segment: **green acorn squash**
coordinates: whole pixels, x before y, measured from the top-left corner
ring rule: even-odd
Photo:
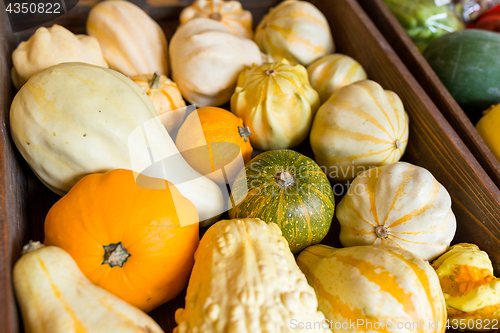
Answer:
[[[264,152],[252,159],[238,175],[233,184],[229,207],[234,207],[228,211],[230,218],[259,218],[268,223],[274,222],[279,226],[293,253],[297,253],[307,246],[321,242],[328,232],[333,218],[335,201],[331,186],[326,176],[317,164],[311,159],[295,151],[285,149]]]

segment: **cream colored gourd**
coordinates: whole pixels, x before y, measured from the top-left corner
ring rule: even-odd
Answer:
[[[340,181],[353,179],[359,173],[364,171],[370,167],[383,165],[399,161],[406,148],[408,140],[408,116],[398,95],[391,91],[384,90],[377,82],[366,80],[357,82],[336,90],[327,101],[320,108],[315,118],[311,129],[310,140],[316,161],[325,171],[329,178]]]
[[[395,246],[409,251],[425,260],[431,260],[446,251],[456,231],[456,220],[451,208],[451,199],[446,189],[426,169],[404,162],[400,162],[368,170],[360,174],[352,183],[348,191],[339,204],[336,211],[336,216],[340,224],[340,240],[343,246],[349,246],[378,244]]]
[[[17,90],[33,75],[44,69],[57,64],[65,62],[80,62],[87,63],[108,68],[108,63],[104,60],[100,45],[94,37],[83,35],[75,35],[65,28],[56,24],[49,28],[39,27],[36,31],[27,41],[21,42],[12,54],[13,67],[12,70],[12,81]]]
[[[310,332],[332,332],[328,329],[293,329],[293,319],[297,322],[321,322],[324,318],[323,314],[316,309],[318,305],[314,291],[307,283],[305,277],[298,267],[286,241],[282,236],[279,227],[273,223],[267,224],[259,219],[235,219],[221,221],[212,226],[204,235],[195,256],[195,263],[186,294],[186,308],[176,310],[175,319],[178,325],[172,333],[248,333],[263,332],[276,333],[297,332],[301,333]]]
[[[346,55],[336,53],[325,56],[317,60],[307,67],[309,78],[311,85],[318,93],[322,104],[326,102],[331,95],[335,90],[358,81],[365,80],[368,78],[366,73],[362,66],[354,59]]]
[[[231,111],[237,116],[243,119],[244,124],[248,126],[252,134],[252,147],[263,150],[289,148],[294,147],[301,143],[308,135],[313,118],[320,104],[317,92],[310,86],[306,69],[301,65],[293,66],[284,58],[281,62],[273,63],[266,63],[260,66],[255,66],[240,73],[235,92],[231,98]]]
[[[131,79],[142,88],[145,93],[149,96],[159,116],[161,121],[169,133],[176,130],[180,127],[184,120],[186,112],[186,105],[180,92],[176,84],[167,77],[158,73],[147,75],[140,75],[132,77]]]
[[[252,39],[253,37],[252,23],[253,21],[251,12],[243,9],[241,3],[242,2],[231,0],[227,1],[221,0],[196,0],[193,4],[183,9],[180,15],[180,24],[183,24],[195,18],[209,18],[224,23],[235,35],[246,38]]]
[[[224,210],[225,203],[220,189],[215,183],[193,170],[181,156],[170,136],[159,120],[151,100],[137,84],[118,72],[100,67],[79,63],[67,63],[54,66],[31,77],[14,98],[10,113],[10,124],[13,140],[22,155],[39,178],[52,190],[62,196],[80,179],[88,174],[118,169],[131,169],[151,177],[166,179],[175,184],[183,196],[189,199],[197,208],[201,221],[220,215]],[[154,160],[150,159],[150,152]]]
[[[327,21],[324,15],[312,4],[306,1],[288,0],[280,2],[276,7],[271,8],[269,12],[258,25],[254,37],[261,50],[269,57],[270,62],[280,61],[282,59],[288,59],[292,65],[299,63],[305,66],[310,64],[319,58],[335,51],[335,47],[331,32]]]
[[[446,311],[444,298],[440,288],[438,277],[430,265],[407,251],[395,247],[385,246],[361,246],[337,249],[323,245],[315,245],[305,249],[298,257],[297,263],[316,292],[320,309],[328,320],[328,324],[337,332],[361,333],[370,332],[444,333],[446,320]]]
[[[168,75],[168,60],[167,41],[165,35],[161,27],[145,12],[132,2],[119,0],[107,0],[98,3],[91,9],[87,21],[87,31],[90,36],[94,36],[100,43],[105,58],[111,68],[129,76],[154,73],[156,71]]]
[[[170,57],[173,75],[172,76],[186,100],[198,107],[211,106],[219,106],[228,102],[234,90],[239,73],[253,64],[260,64],[262,60],[260,51],[256,44],[251,40],[234,35],[223,23],[205,18],[196,18],[180,26],[172,38],[170,46]]]
[[[145,313],[103,289],[93,284],[85,277],[69,254],[60,248],[53,246],[43,246],[39,242],[31,243],[25,246],[25,252],[15,265],[13,271],[13,283],[18,303],[22,314],[25,332],[34,333],[81,333],[85,332],[100,333],[164,333],[155,321]]]

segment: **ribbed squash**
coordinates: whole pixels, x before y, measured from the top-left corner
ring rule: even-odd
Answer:
[[[310,136],[310,140],[315,159],[325,171],[329,178],[340,181],[353,179],[358,174],[371,167],[383,165],[399,161],[405,150],[408,142],[408,116],[398,95],[391,91],[384,90],[377,82],[366,80],[357,82],[339,89],[334,92],[324,105],[320,107],[312,125]]]
[[[174,185],[163,180],[150,178],[142,176],[136,183],[133,172],[126,170],[114,170],[107,173],[89,175],[80,181],[48,211],[45,221],[45,244],[61,247],[71,255],[84,274],[94,283],[133,305],[147,312],[176,297],[186,286],[193,264],[194,253],[198,245],[199,237],[198,216],[195,206],[181,194]]]
[[[230,207],[229,214],[230,218],[259,218],[268,223],[276,223],[281,229],[293,253],[297,253],[307,246],[318,243],[327,235],[333,218],[335,202],[333,192],[328,180],[322,171],[313,160],[297,152],[290,150],[276,150],[263,153],[251,160],[237,177],[232,187]]]
[[[195,263],[186,294],[186,308],[176,310],[175,319],[178,325],[172,333],[254,333],[258,332],[275,333],[309,332],[318,333],[332,332],[328,329],[293,329],[291,324],[294,320],[298,322],[322,322],[324,318],[323,314],[317,310],[317,301],[313,290],[307,283],[278,227],[274,224],[268,224],[258,219],[236,219],[221,221],[212,226],[204,235],[195,256]]]
[[[60,25],[54,24],[51,28],[40,27],[36,31],[27,41],[21,42],[13,52],[12,57],[13,66],[12,71],[12,79],[14,86],[18,89],[32,76],[44,69],[57,64],[65,62],[78,62],[87,63],[99,66],[108,67],[98,42],[94,37],[83,35],[75,35],[70,31]]]
[[[451,198],[445,188],[426,169],[404,162],[400,162],[364,171],[352,183],[347,193],[338,205],[336,216],[341,226],[340,239],[342,245],[347,246],[379,244],[395,246],[409,251],[425,260],[431,260],[446,251],[456,231],[456,220],[451,208]]]
[[[334,91],[342,87],[368,78],[366,73],[362,66],[354,59],[346,55],[336,53],[325,56],[317,60],[307,67],[309,78],[311,85],[318,93],[322,104],[325,103]]]
[[[232,184],[236,176],[251,158],[253,149],[251,145],[249,137],[251,133],[248,128],[244,126],[243,121],[227,110],[215,107],[204,107],[190,114],[180,129],[176,138],[176,145],[185,159],[195,170],[220,184]],[[223,169],[224,173],[220,170]]]
[[[111,68],[129,76],[154,73],[156,71],[168,75],[168,65],[167,60],[168,54],[166,37],[161,27],[145,12],[132,2],[119,0],[107,0],[97,3],[90,12],[87,21],[87,33],[98,40],[106,60]]]
[[[186,105],[177,85],[166,76],[155,72],[154,74],[133,76],[131,79],[142,88],[145,93],[150,97],[163,125],[164,125],[168,132],[172,132],[178,129],[184,121],[186,110]]]
[[[301,143],[308,135],[314,115],[319,107],[319,97],[316,91],[310,86],[306,69],[300,65],[291,66],[286,59],[276,63],[266,63],[260,66],[255,66],[240,73],[235,91],[231,99],[231,111],[242,119],[252,132],[252,143],[255,148],[262,150],[290,148],[294,147]]]
[[[441,287],[445,297],[449,321],[449,325],[455,328],[466,328],[473,331],[487,331],[498,326],[498,322],[500,318],[500,279],[494,276],[492,264],[486,252],[480,251],[476,245],[461,243],[453,246],[446,252],[432,263],[440,280]]]
[[[324,15],[312,4],[306,1],[287,0],[281,2],[275,7],[271,8],[269,12],[258,25],[255,34],[255,40],[264,54],[266,54],[271,62],[278,61],[285,59],[289,60],[291,64],[300,64],[307,66],[319,58],[335,51],[334,43],[328,23]]]
[[[150,99],[138,85],[123,75],[113,70],[81,63],[64,63],[49,68],[31,77],[14,98],[10,112],[10,126],[14,143],[35,173],[50,189],[62,196],[80,179],[89,174],[118,169],[130,169],[153,177],[166,179],[175,184],[183,196],[187,197],[197,208],[201,221],[216,218],[224,211],[225,203],[221,190],[215,183],[193,170],[181,156],[170,136],[157,117],[157,113]]]
[[[297,263],[314,289],[318,298],[319,309],[323,312],[331,328],[336,332],[364,333],[370,332],[445,333],[446,315],[445,303],[436,274],[429,264],[405,250],[388,246],[361,246],[337,249],[322,245],[316,245],[307,248],[298,256]]]
[[[180,26],[172,38],[170,45],[170,58],[172,69],[172,76],[186,100],[198,107],[223,105],[229,101],[234,90],[239,73],[253,64],[261,64],[262,57],[258,47],[252,40],[234,35],[228,27],[221,22],[205,18],[195,18]]]
[[[243,9],[241,4],[239,1],[209,0],[196,0],[193,4],[183,9],[180,15],[180,24],[183,24],[190,20],[202,17],[222,22],[236,35],[242,37],[252,39],[253,35],[252,25],[253,21],[251,12]]]
[[[163,333],[163,331],[153,319],[143,312],[103,289],[95,285],[85,277],[69,254],[60,248],[53,246],[44,246],[36,242],[28,244],[24,247],[22,256],[15,265],[12,274],[16,297],[23,317],[24,331],[32,333],[82,333],[86,332],[99,333]]]

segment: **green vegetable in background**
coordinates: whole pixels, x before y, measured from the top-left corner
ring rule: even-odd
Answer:
[[[396,17],[420,51],[422,52],[430,42],[439,36],[465,28],[462,22],[457,18],[452,10],[447,6],[437,6],[433,0],[383,0]]]

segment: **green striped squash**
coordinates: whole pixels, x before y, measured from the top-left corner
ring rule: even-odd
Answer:
[[[319,243],[328,233],[334,213],[335,202],[331,185],[323,172],[313,160],[295,151],[284,149],[264,152],[251,160],[235,179],[229,204],[229,215],[231,219],[238,218],[259,218],[268,223],[275,223],[279,226],[293,253],[297,253],[306,247],[310,245]]]

